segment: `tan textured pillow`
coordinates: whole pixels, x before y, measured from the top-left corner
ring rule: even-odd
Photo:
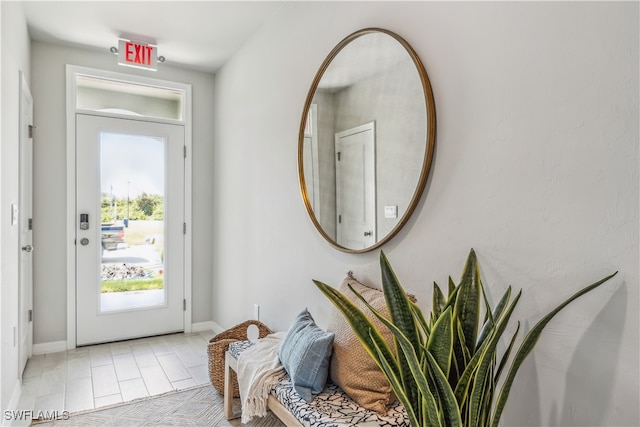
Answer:
[[[364,348],[343,316],[337,309],[333,308],[328,331],[335,333],[330,370],[330,379],[350,396],[356,403],[365,408],[375,411],[380,414],[386,414],[388,406],[395,401],[395,396],[387,378]],[[393,335],[369,310],[353,293],[347,286],[349,284],[365,298],[373,307],[384,315],[388,316],[383,291],[363,285],[350,274],[344,280],[339,290],[349,298],[370,318],[393,350]]]

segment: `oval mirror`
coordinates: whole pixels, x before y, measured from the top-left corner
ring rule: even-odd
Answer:
[[[301,193],[312,222],[323,237],[334,247],[345,252],[356,253],[369,251],[382,245],[394,236],[408,220],[420,198],[428,178],[435,142],[435,110],[432,91],[427,74],[419,58],[409,44],[399,36],[387,30],[371,28],[358,31],[348,36],[333,49],[322,64],[313,81],[306,100],[300,128],[298,148],[298,165]]]

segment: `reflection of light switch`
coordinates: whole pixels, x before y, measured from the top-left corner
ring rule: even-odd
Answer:
[[[12,204],[11,207],[12,208],[11,213],[11,224],[13,225],[17,225],[18,223],[18,216],[19,210],[18,212],[18,207],[16,204]]]
[[[384,209],[384,217],[387,218],[397,218],[397,205],[391,205],[389,206],[385,206]]]

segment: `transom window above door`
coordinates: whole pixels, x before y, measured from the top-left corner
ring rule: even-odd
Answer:
[[[143,85],[86,75],[76,75],[76,109],[96,111],[154,118],[159,119],[165,119],[182,121],[184,116],[184,92],[177,89]]]

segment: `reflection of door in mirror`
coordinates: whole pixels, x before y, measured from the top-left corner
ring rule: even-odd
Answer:
[[[361,249],[366,248],[374,244],[376,240],[376,186],[375,163],[375,128],[374,121],[366,124],[335,134],[336,172],[337,241],[338,244],[348,248]]]
[[[312,104],[309,110],[305,126],[304,135],[304,164],[311,166],[304,169],[304,176],[307,194],[310,203],[316,215],[320,215],[320,204],[318,154],[317,119],[317,104]]]

